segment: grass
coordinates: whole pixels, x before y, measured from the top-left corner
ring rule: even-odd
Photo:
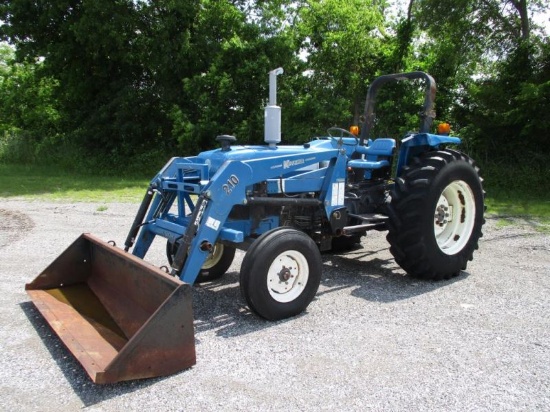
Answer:
[[[521,197],[521,201],[514,202],[512,199],[520,198],[516,196],[508,196],[503,198],[487,198],[486,203],[488,206],[487,211],[487,215],[497,218],[497,227],[501,228],[523,224],[529,225],[539,232],[544,233],[550,233],[550,201],[544,198],[530,197]]]
[[[30,199],[53,201],[95,202],[107,204],[111,202],[138,202],[142,199],[150,179],[143,177],[108,177],[104,176],[75,174],[60,171],[50,167],[37,167],[18,165],[10,165],[0,164],[0,197],[7,198],[20,197]],[[103,211],[107,209],[106,205],[98,207],[98,211]]]
[[[482,170],[485,179],[484,186],[487,193],[486,203],[488,214],[498,216],[502,218],[523,217],[535,218],[546,224],[550,224],[550,187],[548,183],[550,179],[550,169],[548,169],[547,164],[540,161],[534,162],[524,158],[513,163],[496,161],[483,165]]]
[[[121,177],[74,174],[63,172],[51,167],[36,167],[0,164],[0,197],[6,198],[19,197],[39,200],[58,201],[94,202],[103,204],[96,209],[100,212],[107,210],[109,202],[140,202],[150,179],[146,177]],[[488,214],[502,218],[502,225],[511,224],[507,219],[511,217],[527,217],[536,218],[546,225],[550,225],[550,195],[542,189],[539,195],[532,193],[518,193],[513,189],[486,186],[488,196],[486,200]]]
[[[520,222],[526,223],[532,226],[539,232],[550,232],[550,192],[541,189],[538,193],[530,187],[528,188],[507,187],[503,185],[484,185],[488,194],[486,198],[487,211],[487,215],[498,218],[497,226],[502,227],[516,225]]]
[[[502,216],[530,216],[550,220],[550,199],[544,197],[526,196],[513,196],[511,193],[510,195],[494,197],[488,197],[486,203],[488,207],[487,211],[491,214]]]

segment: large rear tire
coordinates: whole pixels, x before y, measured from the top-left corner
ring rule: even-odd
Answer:
[[[466,268],[468,261],[472,260],[474,251],[478,248],[478,241],[482,234],[482,227],[484,223],[484,193],[480,174],[472,159],[457,151],[447,149],[426,153],[414,159],[412,163],[404,168],[402,175],[396,181],[391,196],[387,241],[391,244],[390,251],[399,265],[411,276],[427,280],[439,280],[448,279],[457,275]]]
[[[322,259],[318,248],[315,243],[308,235],[295,229],[284,227],[280,227],[262,234],[247,251],[241,267],[240,282],[241,292],[251,310],[266,319],[274,321],[294,316],[304,311],[313,299],[319,286],[322,272]]]

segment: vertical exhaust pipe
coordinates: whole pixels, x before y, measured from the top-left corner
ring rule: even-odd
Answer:
[[[281,108],[277,104],[277,76],[284,73],[283,68],[278,68],[269,72],[269,99],[268,104],[265,108],[264,139],[264,140],[271,148],[275,148],[277,144],[281,142]]]

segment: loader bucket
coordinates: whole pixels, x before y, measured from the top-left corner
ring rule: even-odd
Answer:
[[[191,286],[164,273],[159,269],[124,251],[89,234],[83,234],[33,281],[26,285],[26,290],[37,308],[68,349],[82,365],[94,383],[104,384],[127,380],[169,375],[190,367],[196,363],[194,339]]]

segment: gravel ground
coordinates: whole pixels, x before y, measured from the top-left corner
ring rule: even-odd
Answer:
[[[114,204],[103,205],[86,203],[50,203],[1,199],[0,208],[0,411],[71,411],[84,408],[91,411],[276,410],[292,411],[345,410],[461,411],[550,410],[550,236],[536,230],[536,222],[521,220],[506,226],[488,218],[480,248],[467,270],[454,280],[434,283],[408,278],[392,259],[383,233],[373,233],[363,240],[364,249],[341,255],[323,255],[324,271],[319,292],[305,314],[292,319],[273,323],[262,321],[248,311],[239,292],[238,273],[243,255],[240,251],[223,281],[194,288],[197,364],[191,369],[169,377],[101,386],[94,385],[53,333],[24,293],[24,284],[31,280],[84,231],[122,245],[138,205]],[[156,265],[166,264],[160,241],[146,258]]]

